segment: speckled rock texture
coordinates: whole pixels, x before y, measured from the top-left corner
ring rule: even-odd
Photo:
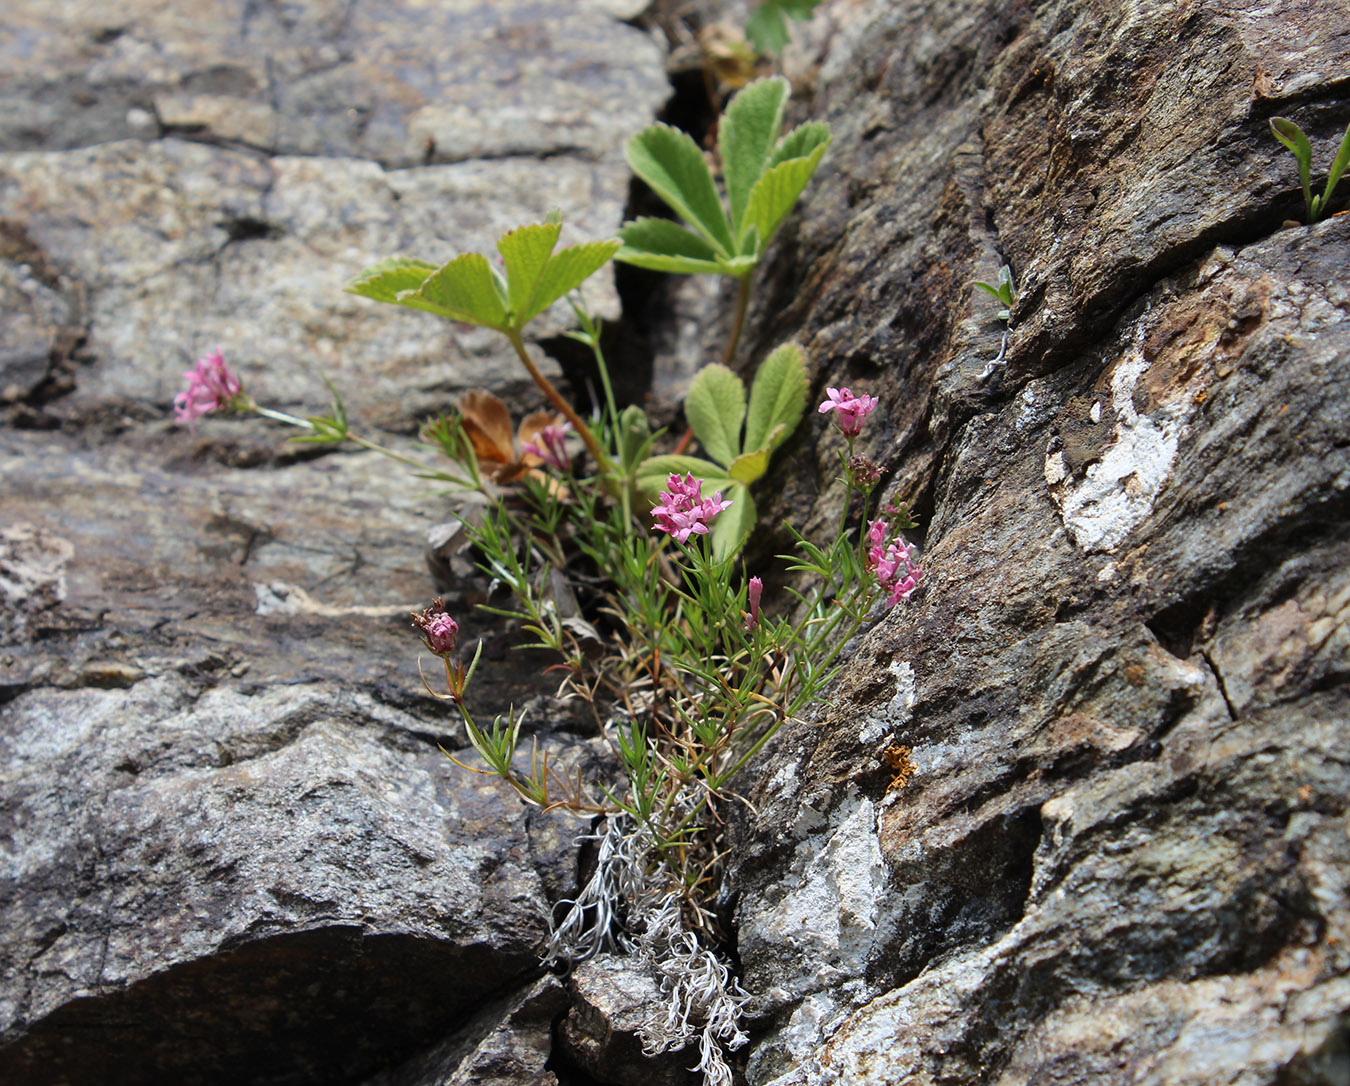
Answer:
[[[1350,667],[1350,215],[1305,227],[1293,158],[1268,134],[1271,115],[1293,116],[1314,140],[1318,185],[1350,118],[1350,16],[1342,4],[979,2],[840,3],[812,30],[819,75],[795,108],[835,126],[829,163],[761,284],[751,357],[790,333],[808,346],[824,384],[881,394],[885,414],[864,440],[887,474],[886,493],[918,511],[926,579],[918,593],[857,640],[833,702],[815,722],[790,724],[748,793],[758,815],[738,811],[737,853],[728,891],[739,921],[738,952],[761,1026],[747,1072],[754,1086],[925,1084],[1329,1084],[1350,1082],[1350,768],[1345,753]],[[766,490],[781,493],[779,512],[827,525],[839,494],[819,491],[840,442],[816,432]],[[993,280],[1004,261],[1019,284],[1006,357],[995,305],[972,281]],[[903,784],[881,756],[907,746],[914,771]]]
[[[829,706],[785,728],[727,809],[733,850],[722,896],[750,1004],[747,1086],[1346,1086],[1350,1081],[1350,499],[1350,215],[1305,227],[1293,159],[1268,133],[1270,116],[1292,116],[1313,138],[1318,182],[1350,117],[1350,17],[1340,0],[1253,4],[1236,0],[825,0],[787,58],[795,117],[829,120],[835,143],[759,274],[741,366],[794,336],[811,352],[817,388],[845,385],[883,397],[860,446],[883,467],[885,494],[917,512],[926,578],[917,594],[859,635]],[[535,813],[444,759],[465,737],[419,683],[405,613],[430,595],[421,540],[446,512],[399,468],[365,452],[311,456],[256,420],[210,420],[190,435],[165,421],[181,369],[219,344],[262,401],[317,411],[327,375],[394,445],[471,383],[520,399],[526,383],[491,337],[342,295],[341,283],[364,264],[399,250],[439,260],[560,205],[575,239],[611,234],[629,195],[620,147],[670,93],[659,52],[627,0],[398,3],[45,4],[14,0],[0,16],[0,879],[0,1081],[45,1084],[638,1086],[685,1079],[689,1053],[644,1064],[633,1030],[652,991],[615,959],[595,959],[564,980],[539,974],[537,952],[550,909],[577,878],[576,822]],[[815,420],[775,462],[752,555],[785,551],[776,516],[823,535],[838,516],[837,438]],[[726,291],[700,282],[650,331],[673,388],[727,327]],[[474,696],[494,710],[546,694],[551,685],[493,629]],[[1005,353],[994,301],[972,286],[1007,262],[1019,287]],[[553,753],[588,758],[584,735],[537,702],[532,716]],[[483,586],[463,580],[448,599],[466,612]],[[604,278],[592,301],[617,316],[619,292]]]
[[[577,822],[529,811],[492,782],[457,770],[437,747],[464,752],[463,728],[422,687],[408,614],[434,594],[422,554],[426,532],[449,513],[436,490],[374,454],[287,448],[284,428],[254,419],[209,419],[193,433],[171,424],[169,404],[192,360],[219,345],[260,402],[309,414],[327,408],[326,377],[340,387],[360,423],[403,451],[416,424],[479,384],[532,408],[520,364],[487,335],[343,294],[343,283],[368,264],[401,251],[441,261],[560,206],[573,241],[613,235],[629,194],[621,143],[655,116],[670,92],[661,50],[647,32],[621,21],[643,5],[606,2],[289,3],[14,3],[0,11],[0,742],[0,1082],[29,1084],[296,1083],[551,1083],[552,1024],[567,1008],[560,982],[540,979],[539,953],[552,903],[575,886]],[[495,713],[551,689],[538,660],[510,653],[504,630],[489,628],[477,700]],[[587,751],[541,703],[530,715],[552,754]],[[609,272],[596,278],[591,303],[615,317],[618,298]],[[446,594],[466,617],[484,586],[461,581]],[[561,311],[530,329],[544,336],[564,328]]]

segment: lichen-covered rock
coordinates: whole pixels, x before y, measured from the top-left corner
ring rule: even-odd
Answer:
[[[751,1084],[1336,1082],[1344,1080],[1344,1017],[1350,1008],[1346,863],[1350,777],[1335,750],[1346,717],[1350,394],[1350,218],[1286,227],[1298,204],[1293,160],[1268,134],[1267,117],[1287,111],[1308,128],[1324,160],[1350,118],[1350,20],[1336,4],[1258,13],[1221,3],[1129,5],[1112,11],[1068,1],[1030,9],[972,2],[830,5],[813,112],[836,126],[829,167],[765,282],[755,334],[762,348],[791,332],[809,347],[824,383],[880,394],[884,405],[864,439],[888,473],[887,492],[918,510],[926,579],[911,601],[892,610],[851,649],[835,701],[816,722],[788,724],[749,795],[757,814],[737,813],[738,948],[763,1032],[749,1063]],[[812,499],[839,439],[827,437],[778,472],[783,513],[808,506],[821,531],[837,516],[837,491]],[[1019,287],[1005,359],[994,304],[972,282],[992,279],[1004,259]],[[904,747],[913,771],[897,775],[886,753]]]

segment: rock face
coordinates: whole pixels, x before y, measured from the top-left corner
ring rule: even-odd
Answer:
[[[810,348],[824,382],[882,394],[887,414],[869,449],[923,519],[924,586],[857,642],[833,706],[815,723],[789,725],[750,794],[760,817],[742,822],[736,873],[740,957],[765,1030],[749,1063],[751,1084],[1347,1082],[1350,777],[1339,751],[1349,713],[1350,469],[1350,216],[1297,227],[1282,221],[1301,211],[1293,159],[1268,135],[1269,116],[1292,115],[1310,132],[1323,171],[1350,117],[1350,20],[1342,5],[1088,4],[1065,1],[1030,8],[980,2],[835,5],[818,33],[821,68],[810,112],[835,126],[830,164],[763,288],[758,349],[792,332]],[[811,504],[816,480],[828,476],[836,442],[824,438],[778,479],[783,511],[831,513],[831,494]],[[1005,360],[995,303],[971,284],[995,279],[1003,260],[1019,286]],[[907,746],[914,773],[901,785],[880,756]]]
[[[789,723],[728,810],[735,849],[725,888],[755,1034],[744,1073],[751,1086],[1210,1083],[1341,1086],[1350,1076],[1350,779],[1343,732],[1350,713],[1350,215],[1303,227],[1295,166],[1266,123],[1287,114],[1311,135],[1318,181],[1350,116],[1350,18],[1338,0],[1258,7],[1235,0],[1014,4],[985,0],[826,0],[785,65],[799,84],[793,112],[832,123],[831,154],[760,272],[742,363],[793,335],[810,351],[818,382],[883,397],[862,441],[921,521],[923,586],[851,645],[833,702],[814,720]],[[611,959],[590,962],[566,982],[539,975],[537,952],[552,904],[575,884],[575,823],[535,813],[444,759],[465,736],[420,685],[405,613],[431,594],[420,543],[445,510],[374,455],[296,453],[257,420],[212,420],[193,436],[165,421],[181,369],[219,344],[262,402],[314,412],[327,375],[393,444],[472,383],[519,398],[525,382],[491,337],[342,295],[348,276],[393,251],[443,260],[560,204],[574,239],[612,234],[627,199],[621,142],[653,117],[668,92],[660,55],[622,0],[257,5],[65,4],[15,0],[0,33],[0,521],[0,1082],[367,1083],[371,1086],[681,1081],[692,1058],[644,1065],[632,1029],[649,990]],[[763,510],[823,534],[838,514],[837,435],[805,425],[764,490]],[[493,709],[549,691],[535,661],[510,666],[505,634],[490,629],[477,695]],[[994,301],[972,287],[1007,262],[1019,287],[1005,353]],[[554,753],[585,752],[566,722],[538,712],[541,739]],[[723,297],[704,283],[681,295],[695,313]],[[481,585],[452,584],[450,606],[466,613]],[[615,316],[619,296],[607,279],[592,301]]]
[[[551,1023],[566,1010],[560,983],[538,979],[550,905],[575,884],[574,823],[529,812],[488,781],[458,771],[437,748],[464,749],[463,729],[421,687],[407,612],[431,598],[422,541],[447,510],[405,471],[369,454],[310,456],[258,421],[213,420],[194,435],[169,423],[169,404],[193,358],[220,345],[259,401],[308,413],[323,409],[330,377],[366,425],[384,425],[393,443],[472,384],[510,395],[525,387],[519,365],[486,336],[342,294],[342,284],[364,266],[399,251],[444,260],[560,206],[573,240],[613,234],[628,196],[622,141],[653,118],[670,91],[660,50],[608,3],[290,4],[45,4],[19,0],[0,16],[0,384],[8,424],[0,432],[0,1081],[38,1083],[386,1082],[550,1083]],[[488,629],[482,701],[496,710],[545,690],[536,660],[510,667],[504,633]],[[591,301],[616,316],[613,281],[600,276]],[[461,582],[446,595],[466,615],[481,586]],[[556,753],[577,744],[541,717],[543,740]],[[564,318],[547,316],[534,331],[556,334]]]

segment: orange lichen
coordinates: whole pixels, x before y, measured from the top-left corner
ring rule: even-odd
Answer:
[[[912,750],[909,746],[890,744],[881,755],[881,759],[886,766],[893,771],[893,778],[888,786],[888,791],[904,787],[917,769],[911,758]]]

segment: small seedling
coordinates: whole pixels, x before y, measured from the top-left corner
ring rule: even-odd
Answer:
[[[1006,323],[1010,321],[1011,309],[1014,303],[1015,295],[1011,270],[1005,263],[1000,268],[997,286],[983,281],[976,281],[975,285],[990,294],[1002,304],[1003,308],[998,311],[997,315],[1000,320]]]
[[[1324,216],[1338,182],[1350,163],[1350,125],[1346,130],[1331,166],[1324,192],[1319,196],[1312,194],[1310,181],[1312,150],[1309,141],[1299,125],[1287,118],[1275,117],[1269,121],[1273,135],[1292,152],[1296,158],[1304,198],[1308,224],[1315,223]]]

